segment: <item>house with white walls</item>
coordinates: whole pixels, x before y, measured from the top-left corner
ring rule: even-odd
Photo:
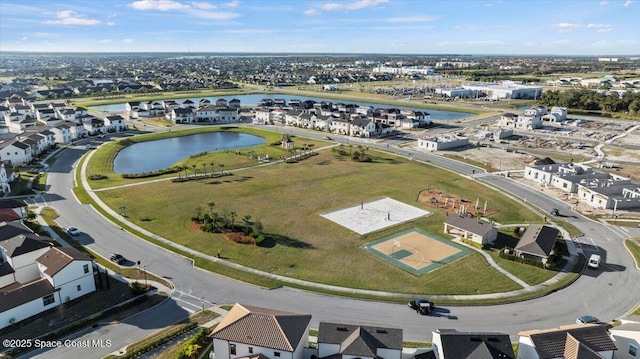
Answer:
[[[215,354],[215,359],[231,359],[253,357],[268,359],[307,359],[302,355],[308,342],[308,327],[312,315],[300,314],[239,304],[235,304],[210,335],[213,340],[213,346]]]

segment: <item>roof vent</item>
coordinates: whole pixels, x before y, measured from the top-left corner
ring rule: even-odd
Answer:
[[[387,330],[383,329],[378,329],[377,328],[376,333],[387,334],[388,334]]]
[[[337,330],[339,331],[343,331],[345,332],[349,330],[345,327],[337,327]]]

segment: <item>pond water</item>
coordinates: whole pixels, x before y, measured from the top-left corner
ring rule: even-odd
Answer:
[[[364,106],[369,106],[381,108],[393,108],[391,107],[428,112],[433,120],[457,120],[471,117],[475,115],[469,113],[419,108],[415,107],[393,106],[364,102],[345,100],[319,98],[317,97],[308,97],[279,94],[251,94],[247,95],[238,95],[214,97],[204,97],[213,103],[219,99],[224,99],[228,101],[235,99],[241,100],[241,106],[256,106],[261,99],[284,99],[288,104],[291,99],[297,99],[302,101],[311,100],[318,102],[325,101],[336,103],[340,102],[354,104]],[[124,112],[125,108],[125,103],[96,106],[89,107],[93,109],[112,112]],[[202,98],[201,96],[196,98],[185,98],[176,100],[179,104],[189,99],[197,104]]]
[[[264,138],[243,133],[229,132],[215,132],[143,142],[134,144],[119,151],[114,161],[114,172],[119,174],[148,172],[163,169],[171,166],[180,160],[199,153],[215,151],[232,150],[260,145],[266,142]]]

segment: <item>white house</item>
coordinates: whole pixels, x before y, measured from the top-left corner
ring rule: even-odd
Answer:
[[[215,359],[231,359],[253,357],[258,357],[272,359],[304,359],[303,351],[308,342],[308,326],[312,316],[244,305],[236,304],[221,321],[210,335],[213,340]]]
[[[196,110],[196,119],[199,121],[203,121],[214,122],[216,118],[216,107],[213,105],[208,105],[201,107]]]
[[[271,110],[263,108],[259,108],[255,110],[255,115],[253,120],[253,124],[256,125],[262,125],[267,124],[271,121],[271,117],[270,114]]]
[[[592,358],[613,359],[615,349],[617,349],[615,344],[608,334],[604,326],[600,324],[575,324],[557,328],[541,330],[531,330],[518,333],[519,337],[518,350],[518,358],[523,359],[540,359],[563,358],[569,357],[582,358],[579,354],[581,351],[587,358]]]
[[[56,126],[49,129],[54,135],[54,140],[56,143],[67,144],[71,142],[73,137],[72,136],[71,130],[69,126],[65,124],[60,124]]]
[[[635,318],[622,318],[621,320],[622,324],[613,328],[609,329],[610,334],[616,344],[618,349],[614,354],[614,359],[636,359],[640,357],[640,316]]]
[[[117,132],[125,130],[126,126],[125,124],[125,120],[122,116],[118,115],[111,115],[113,116],[109,116],[105,117],[104,121],[104,125],[107,129],[107,131],[112,130],[110,131],[115,131]]]
[[[237,122],[239,119],[239,109],[237,108],[228,107],[224,107],[222,108],[218,108],[216,109],[215,120],[217,122]]]
[[[194,115],[193,108],[189,107],[187,108],[174,108],[168,115],[168,119],[177,124],[186,123],[194,123]]]
[[[367,138],[375,136],[376,129],[375,122],[368,119],[357,119],[352,121],[351,122],[349,128],[349,135],[356,137],[365,137]]]
[[[74,248],[63,248],[51,247],[49,243],[35,238],[33,234],[21,234],[12,238],[0,242],[3,254],[6,261],[0,264],[0,329],[43,312],[63,303],[70,301],[95,291],[95,285],[93,273],[93,263],[88,254],[81,252]]]
[[[23,165],[27,164],[31,162],[33,156],[31,148],[29,145],[19,141],[15,141],[0,149],[0,158],[2,161],[11,163],[13,165]]]
[[[378,327],[349,324],[320,322],[319,326],[317,343],[318,353],[317,358],[346,359],[360,358],[363,359],[402,359],[403,336],[403,330],[398,328]]]

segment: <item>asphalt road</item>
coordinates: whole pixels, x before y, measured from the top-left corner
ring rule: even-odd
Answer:
[[[320,321],[331,321],[373,324],[403,328],[405,341],[431,341],[431,332],[439,328],[453,328],[465,331],[498,331],[515,336],[519,331],[537,328],[541,329],[574,323],[577,317],[587,314],[593,315],[603,320],[610,320],[621,316],[638,302],[640,295],[639,271],[635,267],[632,259],[622,246],[622,238],[640,235],[640,229],[605,226],[582,218],[538,189],[527,187],[502,177],[492,176],[481,177],[482,181],[511,193],[514,197],[527,199],[527,205],[534,205],[546,211],[554,207],[567,215],[566,220],[574,224],[586,234],[583,241],[597,245],[585,247],[587,253],[597,250],[603,257],[602,270],[588,270],[570,287],[540,298],[519,303],[493,306],[441,307],[431,316],[420,316],[403,304],[396,304],[337,297],[287,288],[265,289],[233,280],[192,267],[190,261],[131,235],[108,221],[87,205],[80,205],[72,194],[73,180],[72,171],[76,162],[86,150],[80,147],[63,151],[49,170],[48,184],[50,188],[44,198],[48,205],[55,207],[61,215],[57,220],[61,226],[75,225],[84,233],[77,238],[104,257],[115,251],[121,253],[131,260],[130,265],[139,260],[148,270],[173,281],[176,287],[173,297],[160,308],[144,312],[123,322],[100,327],[90,332],[76,334],[71,338],[110,340],[112,344],[109,348],[57,348],[28,355],[39,358],[98,358],[155,331],[200,308],[200,299],[208,304],[231,304],[236,302],[297,312],[313,314],[311,326],[317,328]],[[412,153],[412,159],[433,163],[467,175],[481,170],[470,165],[429,154]],[[366,143],[367,146],[386,148],[387,143]],[[408,155],[405,150],[399,150],[399,155]]]

